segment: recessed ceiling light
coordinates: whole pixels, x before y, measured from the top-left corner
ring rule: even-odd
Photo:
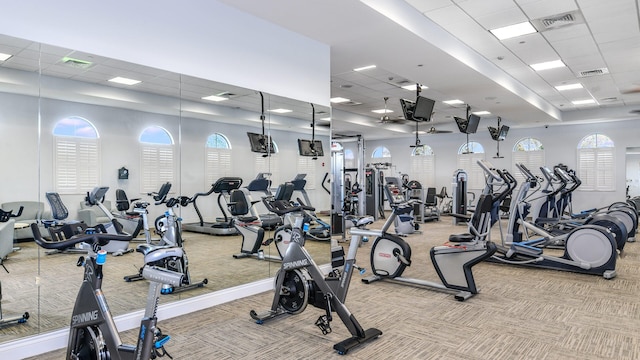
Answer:
[[[417,89],[417,84],[412,84],[410,85],[402,86],[403,89],[411,91],[416,91]],[[424,85],[421,85],[421,89],[423,90],[428,89],[428,87]]]
[[[376,65],[370,65],[366,66],[352,69],[355,71],[362,71],[371,69],[376,68]]]
[[[283,114],[281,113],[287,113],[292,112],[292,110],[281,108],[277,108],[279,109],[274,109],[268,110],[271,112]]]
[[[563,60],[556,60],[552,61],[534,64],[529,65],[535,70],[538,71],[556,68],[563,67],[567,66],[561,61]]]
[[[380,109],[376,110],[372,110],[373,113],[382,114],[388,113],[392,113],[393,111],[389,109]]]
[[[331,121],[331,117],[323,117],[325,118],[321,118],[320,120],[327,121]]]
[[[340,97],[335,97],[330,99],[330,102],[335,103],[342,103],[351,101],[351,100],[346,98]]]
[[[464,104],[464,102],[460,100],[456,99],[452,100],[447,100],[442,102],[449,105],[455,105]]]
[[[492,114],[488,111],[479,111],[475,112],[471,112],[475,115],[481,116],[484,115],[488,115]]]
[[[500,40],[503,40],[519,36],[533,33],[537,32],[535,28],[528,21],[526,22],[520,23],[507,26],[490,30],[490,32]]]
[[[572,83],[574,84],[570,84],[555,86],[555,88],[559,91],[564,91],[568,90],[579,89],[583,88],[583,85],[580,83]]]
[[[127,78],[121,77],[117,77],[113,78],[108,80],[108,81],[126,85],[134,85],[140,83],[141,83],[141,81]]]
[[[216,102],[228,100],[228,99],[229,98],[220,96],[214,95],[209,95],[211,96],[202,97],[203,100],[215,101]]]
[[[587,99],[585,100],[580,100],[572,101],[572,104],[577,105],[595,104],[596,102],[595,100],[591,99]]]
[[[0,53],[0,61],[5,61],[12,57],[12,55],[8,54]]]

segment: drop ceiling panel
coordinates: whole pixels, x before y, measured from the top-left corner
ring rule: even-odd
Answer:
[[[488,14],[476,17],[475,20],[482,26],[487,30],[493,29],[506,26],[513,25],[519,23],[524,22],[528,20],[525,14],[518,7],[512,6],[501,11],[488,13]],[[478,1],[475,3],[483,3]]]
[[[518,7],[512,0],[484,0],[482,1],[455,1],[457,5],[472,17],[477,18],[488,16],[494,14],[501,13]],[[521,21],[527,21],[525,19]]]
[[[534,2],[528,2],[524,3],[517,1],[527,16],[531,19],[536,19],[544,17],[548,17],[559,14],[576,10],[578,10],[574,0],[539,0]]]
[[[576,38],[591,36],[591,32],[586,24],[582,23],[578,23],[573,25],[552,29],[546,30],[541,33],[548,41],[552,43],[558,41],[566,40]]]
[[[503,44],[526,64],[531,64],[549,61],[557,60],[559,57],[553,48],[548,43],[541,34],[536,33],[514,38],[503,41]]]
[[[418,10],[422,13],[430,11],[444,7],[453,5],[450,0],[432,0],[428,1],[420,0],[407,0],[407,2]]]
[[[552,46],[560,56],[561,58],[565,58],[587,56],[595,56],[599,57],[599,50],[592,37],[590,36],[584,36],[586,37],[575,38],[564,40],[555,41],[551,43]]]
[[[452,5],[447,7],[439,8],[425,13],[423,14],[433,21],[441,26],[446,29],[450,26],[458,24],[458,23],[468,21],[469,17],[466,13],[456,6]]]

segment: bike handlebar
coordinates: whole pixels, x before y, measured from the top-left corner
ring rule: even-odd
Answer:
[[[46,249],[64,250],[71,247],[78,243],[84,242],[90,244],[96,244],[100,246],[103,246],[107,244],[112,240],[121,241],[130,241],[133,237],[129,234],[91,233],[93,234],[77,234],[66,240],[54,242],[48,241],[43,238],[41,234],[38,225],[32,222],[31,227],[35,242],[40,246]],[[118,221],[114,219],[113,222]]]

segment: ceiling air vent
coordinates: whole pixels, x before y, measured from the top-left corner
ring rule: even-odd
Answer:
[[[579,11],[573,11],[575,12],[564,13],[546,17],[537,19],[531,21],[535,28],[540,32],[548,30],[551,30],[580,23],[584,23],[584,19],[582,15]]]
[[[85,69],[91,68],[90,67],[94,64],[91,62],[87,61],[73,58],[69,57],[62,57],[61,62],[68,66],[76,68]]]
[[[606,74],[610,73],[609,72],[608,68],[604,67],[604,68],[593,69],[589,70],[581,71],[576,75],[579,77],[588,77],[601,75]]]

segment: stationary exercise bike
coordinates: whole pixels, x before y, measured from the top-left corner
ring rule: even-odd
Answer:
[[[137,274],[125,276],[124,280],[128,282],[141,280],[145,278],[143,273],[145,268],[149,266],[164,268],[168,270],[182,274],[182,280],[178,287],[171,284],[165,284],[162,289],[161,293],[166,294],[175,293],[202,287],[209,282],[206,278],[198,282],[193,282],[189,273],[188,260],[186,253],[183,247],[183,243],[181,227],[181,220],[175,213],[173,208],[179,206],[187,206],[193,199],[183,196],[167,199],[166,195],[171,187],[171,183],[165,183],[159,192],[154,198],[156,206],[165,203],[167,207],[164,217],[159,218],[157,226],[161,234],[161,245],[156,245],[149,243],[144,243],[137,246],[136,251],[144,255],[144,265]]]
[[[106,251],[100,248],[112,240],[125,241],[130,240],[131,236],[127,234],[112,234],[104,232],[104,226],[99,225],[95,233],[79,234],[63,241],[51,242],[43,239],[36,224],[31,224],[34,239],[41,247],[49,249],[63,249],[82,242],[90,245],[86,258],[82,255],[77,262],[77,266],[84,266],[84,279],[78,293],[72,314],[66,359],[89,359],[93,360],[120,359],[154,359],[168,354],[163,347],[171,337],[163,334],[157,326],[156,312],[159,301],[159,294],[164,283],[177,287],[183,282],[183,274],[155,266],[145,265],[141,275],[150,282],[145,313],[141,320],[137,343],[135,346],[123,344],[116,327],[101,287],[104,274],[103,267],[106,260]]]
[[[330,324],[333,319],[332,312],[336,312],[352,336],[334,345],[333,348],[340,354],[345,354],[352,348],[370,341],[383,334],[380,330],[373,328],[364,330],[344,303],[354,269],[362,270],[355,265],[355,257],[360,242],[352,241],[345,260],[343,247],[332,246],[332,265],[333,269],[328,275],[324,274],[304,247],[305,240],[304,229],[308,228],[308,223],[304,222],[304,213],[314,209],[303,205],[297,205],[284,210],[271,210],[282,216],[289,213],[298,213],[293,223],[289,248],[284,255],[282,266],[275,278],[275,294],[270,310],[260,314],[251,309],[250,316],[259,324],[284,314],[299,314],[310,304],[326,311],[325,315],[320,316],[315,323],[325,335],[332,331]]]
[[[492,256],[496,250],[496,245],[487,239],[490,230],[491,212],[495,202],[500,202],[509,191],[508,187],[502,192],[494,197],[489,194],[484,194],[479,197],[474,214],[468,223],[469,233],[451,235],[447,244],[431,248],[430,257],[433,265],[440,279],[441,283],[412,278],[402,277],[405,268],[411,265],[411,246],[398,236],[387,232],[393,223],[396,217],[408,208],[412,209],[417,200],[411,199],[401,202],[391,203],[393,211],[381,230],[369,230],[367,232],[351,229],[352,236],[372,236],[376,237],[371,249],[371,264],[373,275],[361,280],[368,284],[377,281],[385,280],[406,285],[412,285],[424,288],[453,293],[456,300],[463,301],[479,293],[472,271],[473,266]],[[487,188],[503,181],[496,172],[488,172],[487,177]],[[389,187],[384,187],[390,200],[394,198]]]

